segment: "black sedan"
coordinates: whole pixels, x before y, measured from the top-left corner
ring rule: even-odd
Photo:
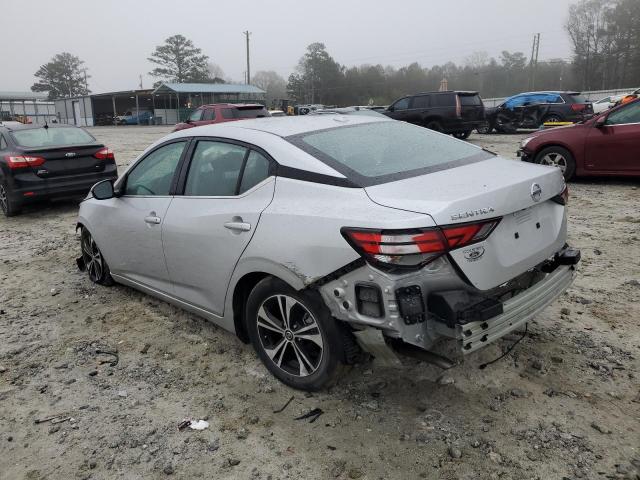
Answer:
[[[117,169],[113,152],[98,141],[85,130],[73,126],[63,125],[48,126],[36,125],[22,125],[9,127],[0,127],[0,208],[7,217],[19,213],[23,205],[36,201],[58,197],[67,197],[86,193],[98,181],[117,178]]]

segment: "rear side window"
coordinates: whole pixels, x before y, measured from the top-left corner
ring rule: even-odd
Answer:
[[[0,133],[0,150],[4,150],[7,149],[7,144],[3,136]]]
[[[82,129],[73,127],[46,128],[37,128],[12,131],[11,135],[16,143],[23,147],[34,147],[32,148],[55,146],[80,145],[92,144],[96,141],[92,136]]]
[[[421,95],[423,96],[417,96],[413,98],[412,108],[428,108],[430,103],[429,100],[429,96],[425,95]]]
[[[431,96],[431,105],[435,107],[444,107],[455,106],[456,102],[455,101],[455,94],[435,94]]]
[[[236,195],[237,186],[247,149],[237,145],[227,143],[210,141],[201,141],[197,144],[188,172],[184,195],[189,196],[232,196]]]
[[[257,152],[252,150],[248,158],[243,172],[241,184],[239,192],[241,194],[250,189],[265,179],[269,177],[269,161],[264,156]]]
[[[452,167],[462,160],[472,161],[471,157],[478,156],[488,158],[492,156],[473,145],[455,140],[427,129],[403,122],[385,121],[330,129],[298,135],[287,138],[291,142],[361,185],[374,184],[423,174]]]
[[[228,108],[223,108],[222,111],[222,115],[224,119],[231,119],[236,118],[235,111],[234,109]]]
[[[477,95],[459,95],[460,102],[461,106],[482,106],[481,98]]]
[[[267,110],[263,107],[238,107],[237,109],[238,117],[244,119],[251,118],[264,117],[269,116]]]
[[[215,110],[213,109],[205,109],[202,118],[202,120],[214,120],[215,118]]]

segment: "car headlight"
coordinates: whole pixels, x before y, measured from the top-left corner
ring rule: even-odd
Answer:
[[[526,137],[528,138],[524,138],[521,142],[521,148],[525,148],[526,146],[534,137]]]

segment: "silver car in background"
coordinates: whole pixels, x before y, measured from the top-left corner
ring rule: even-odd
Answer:
[[[198,127],[173,133],[148,148],[113,185],[109,180],[96,184],[80,208],[78,222],[82,254],[77,263],[95,283],[117,282],[149,293],[210,320],[252,344],[264,364],[278,379],[295,388],[310,390],[322,388],[335,378],[339,364],[355,362],[362,350],[385,356],[389,351],[426,352],[443,340],[450,340],[461,355],[468,354],[523,326],[572,284],[580,252],[567,246],[566,188],[559,169],[502,159],[483,149],[426,129],[384,117],[343,115],[312,115],[304,117],[265,119]]]

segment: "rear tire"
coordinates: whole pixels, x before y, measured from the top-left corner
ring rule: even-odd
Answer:
[[[534,162],[542,165],[555,166],[560,169],[566,181],[569,181],[575,175],[576,165],[574,157],[570,151],[560,146],[552,146],[542,149],[535,157]]]
[[[492,125],[488,122],[485,122],[475,130],[480,134],[490,134],[493,129]]]
[[[81,252],[84,265],[90,280],[94,283],[106,286],[112,285],[115,283],[110,274],[109,267],[95,241],[86,227],[82,227],[81,236]]]
[[[426,123],[425,127],[434,131],[438,132],[442,132],[442,128],[441,124],[437,121],[433,120]]]
[[[259,282],[251,292],[247,301],[245,319],[247,331],[252,344],[261,361],[274,376],[292,388],[309,391],[315,391],[331,385],[336,381],[341,370],[341,363],[344,359],[345,341],[348,332],[333,318],[317,293],[309,291],[296,291],[283,281],[273,277],[267,277]]]
[[[467,130],[469,131],[460,132],[456,132],[452,134],[455,138],[462,140],[464,140],[468,138],[472,132],[471,130]]]
[[[21,211],[20,206],[15,203],[11,201],[9,197],[10,189],[4,180],[0,185],[0,209],[5,216],[9,217],[17,215]]]

